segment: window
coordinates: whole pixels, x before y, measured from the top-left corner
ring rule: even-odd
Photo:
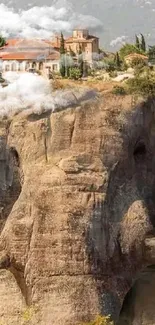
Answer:
[[[58,69],[57,64],[53,64],[53,71],[57,71]]]
[[[39,70],[42,70],[43,68],[43,62],[39,62]]]
[[[33,62],[32,64],[32,68],[34,68],[35,70],[36,66],[36,62]]]
[[[5,71],[9,71],[10,69],[10,65],[8,64],[6,65],[5,66]]]

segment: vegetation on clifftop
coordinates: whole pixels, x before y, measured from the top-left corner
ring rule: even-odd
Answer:
[[[80,324],[83,325],[114,325],[113,321],[111,321],[110,316],[98,316],[94,321],[87,323]]]

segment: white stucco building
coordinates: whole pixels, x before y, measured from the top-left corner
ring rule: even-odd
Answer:
[[[0,51],[0,65],[1,71],[26,71],[30,69],[35,69],[41,72],[45,71],[50,67],[51,71],[58,72],[59,70],[59,62],[60,58],[59,49],[54,48],[51,43],[45,40],[21,40],[8,40],[7,45],[3,47]]]

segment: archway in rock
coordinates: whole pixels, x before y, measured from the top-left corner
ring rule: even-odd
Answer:
[[[139,275],[133,286],[127,294],[124,300],[124,301],[120,314],[118,325],[155,325],[155,266],[152,266],[148,267],[142,272]]]

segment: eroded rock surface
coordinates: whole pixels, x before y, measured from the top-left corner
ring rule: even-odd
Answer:
[[[3,272],[11,272],[27,306],[33,306],[36,316],[29,320],[31,324],[48,325],[77,325],[83,321],[89,321],[99,314],[111,314],[114,320],[117,320],[125,297],[137,275],[147,266],[155,263],[155,255],[151,244],[154,236],[155,186],[155,103],[151,101],[140,105],[131,113],[132,103],[131,98],[117,99],[112,97],[88,102],[79,106],[54,113],[49,112],[39,115],[25,111],[15,116],[9,124],[1,126],[1,138],[3,142],[0,149],[0,162],[2,167],[0,175],[1,194],[0,199],[5,215],[1,228],[0,245],[0,265]],[[4,311],[4,305],[11,304],[11,299],[8,294],[8,299],[1,300],[0,313],[8,325],[9,323]],[[14,301],[19,301],[19,293],[14,293]],[[22,323],[23,319],[17,321],[12,318],[12,324]],[[1,282],[6,283],[2,273],[0,288],[1,293]]]

